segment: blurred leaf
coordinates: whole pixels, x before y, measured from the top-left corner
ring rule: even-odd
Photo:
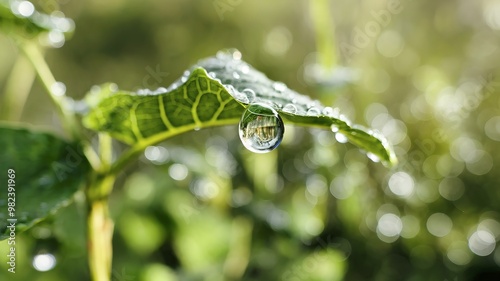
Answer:
[[[343,280],[346,270],[346,265],[345,258],[342,253],[332,249],[326,249],[317,251],[311,253],[301,260],[295,263],[287,270],[282,274],[282,280],[301,280],[314,281],[331,280],[329,281]]]
[[[155,91],[141,90],[136,93],[119,91],[110,97],[108,91],[103,91],[102,100],[84,119],[84,123],[89,129],[108,132],[114,137],[126,143],[136,146],[137,150],[171,137],[194,129],[238,123],[246,107],[252,103],[265,103],[275,108],[285,120],[298,125],[325,128],[344,135],[354,144],[375,156],[387,165],[394,165],[397,161],[387,141],[382,135],[358,126],[351,126],[349,121],[335,109],[325,107],[318,102],[287,88],[283,83],[270,81],[266,76],[239,59],[241,55],[237,50],[233,52],[219,52],[217,56],[202,60],[187,73],[167,89],[161,88]]]
[[[151,254],[151,252],[159,247],[166,237],[165,231],[157,220],[150,216],[138,214],[131,211],[125,211],[121,216],[117,224],[117,225],[125,241],[136,253],[143,255]]]
[[[52,36],[62,36],[73,33],[74,28],[74,22],[70,19],[55,13],[50,15],[42,13],[37,11],[32,3],[28,1],[18,1],[0,0],[0,28],[11,34],[20,35],[26,38],[31,38],[44,32],[52,32]]]
[[[30,131],[26,129],[0,127],[0,159],[3,159],[0,163],[0,182],[6,185],[5,191],[0,192],[0,239],[6,239],[11,231],[6,226],[11,223],[6,219],[17,219],[16,225],[17,231],[22,231],[32,226],[71,201],[74,194],[85,180],[89,165],[79,146],[74,143],[68,143],[50,134]],[[15,194],[15,212],[8,211],[8,197],[7,184],[9,179],[14,180],[13,186],[16,190],[11,192]]]

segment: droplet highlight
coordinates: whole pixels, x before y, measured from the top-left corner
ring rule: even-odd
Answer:
[[[265,153],[274,150],[282,142],[284,131],[284,125],[282,120],[276,110],[269,106],[264,104],[257,103],[249,105],[243,114],[239,124],[239,136],[244,146],[249,150],[255,153]]]
[[[308,116],[318,116],[320,115],[320,111],[319,109],[315,107],[310,107],[312,108],[309,108],[306,114]]]
[[[256,92],[251,89],[247,88],[242,91],[242,92],[246,97],[248,99],[248,103],[251,103],[255,101],[256,97]]]

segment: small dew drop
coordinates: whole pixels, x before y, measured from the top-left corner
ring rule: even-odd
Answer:
[[[337,132],[335,135],[336,140],[340,143],[347,143],[348,141],[348,139],[344,134]]]
[[[380,162],[380,158],[376,155],[372,153],[368,152],[370,153],[367,153],[367,157],[371,160],[376,163]]]
[[[315,107],[310,107],[312,108],[309,108],[306,114],[308,116],[318,116],[320,115],[320,111],[319,109]]]
[[[215,79],[216,77],[216,73],[214,72],[210,72],[209,71],[208,76],[210,76],[210,77]]]
[[[237,80],[240,79],[240,75],[236,72],[233,72],[232,77],[233,75],[233,78]]]
[[[241,67],[240,71],[244,74],[248,74],[250,70],[250,69],[249,65],[245,64],[244,63]]]
[[[34,6],[31,2],[27,1],[23,1],[19,2],[16,1],[15,3],[18,3],[17,8],[17,12],[23,17],[30,17],[34,12],[35,11]]]
[[[61,31],[57,30],[51,30],[47,35],[48,43],[51,47],[55,48],[59,48],[63,46],[65,42],[65,38],[63,33]]]
[[[257,103],[249,105],[243,114],[239,124],[239,136],[244,146],[249,150],[256,153],[265,153],[271,151],[279,146],[283,138],[284,130],[284,125],[282,120],[278,113],[271,107],[264,104]]]
[[[331,107],[326,107],[322,110],[322,114],[327,116],[332,117],[334,113],[334,109]]]
[[[241,52],[238,50],[234,48],[229,49],[223,50],[217,52],[216,57],[220,59],[228,59],[237,60],[241,60],[242,56]]]
[[[273,84],[273,88],[276,92],[280,93],[284,92],[287,88],[287,87],[284,83],[280,82],[274,82]]]
[[[293,104],[287,104],[283,107],[282,111],[292,114],[295,114],[297,111],[297,107]]]
[[[248,103],[251,103],[255,101],[256,97],[256,92],[251,89],[247,88],[242,91],[242,92],[246,97],[248,101]]]
[[[57,96],[61,96],[65,95],[66,91],[66,87],[64,83],[60,82],[56,82],[51,86],[51,90],[53,94]]]
[[[188,76],[190,75],[190,71],[189,70],[185,70],[187,71],[184,71],[183,76],[189,77]]]
[[[163,87],[160,87],[155,90],[155,94],[157,94],[166,93],[167,91],[167,89]]]
[[[332,124],[331,127],[332,132],[337,133],[339,130],[339,126],[335,124]]]

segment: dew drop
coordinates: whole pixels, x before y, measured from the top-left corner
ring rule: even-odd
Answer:
[[[249,105],[243,114],[239,124],[239,136],[244,146],[249,150],[256,153],[265,153],[273,150],[280,144],[283,138],[284,130],[284,125],[282,119],[272,107],[264,104],[257,103]]]
[[[322,110],[322,114],[330,117],[333,116],[334,110],[332,107],[326,107]]]
[[[380,158],[376,155],[370,152],[368,154],[367,152],[367,157],[371,160],[376,163],[380,162]]]
[[[64,96],[66,92],[66,87],[64,83],[60,82],[55,82],[55,83],[51,85],[51,90],[53,94],[53,95],[58,96]]]
[[[250,70],[250,69],[249,65],[245,64],[244,63],[241,67],[240,71],[244,74],[248,74]]]
[[[212,78],[216,78],[216,73],[214,72],[209,72],[208,75]]]
[[[220,59],[228,59],[237,60],[241,60],[242,56],[241,52],[238,50],[234,48],[229,49],[223,50],[217,52],[216,57]]]
[[[332,124],[331,127],[332,132],[337,133],[339,130],[339,126],[336,124]]]
[[[340,143],[347,143],[348,141],[348,139],[344,134],[340,133],[336,133],[335,136],[336,140]]]
[[[280,82],[274,82],[273,84],[273,88],[276,92],[281,93],[287,89],[287,87],[284,83]]]
[[[236,72],[233,72],[232,77],[233,75],[233,78],[237,80],[240,79],[240,75]]]
[[[306,114],[308,116],[318,116],[320,115],[320,111],[319,109],[315,107],[310,107],[312,108],[309,108]]]
[[[251,103],[255,101],[256,97],[256,92],[251,89],[247,88],[242,91],[242,92],[246,97],[248,99],[248,103]]]
[[[283,107],[282,111],[292,114],[295,114],[297,111],[297,107],[293,104],[287,104]]]

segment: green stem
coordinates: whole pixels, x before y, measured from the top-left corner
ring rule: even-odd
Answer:
[[[109,174],[114,175],[118,174],[121,171],[132,161],[137,158],[140,153],[144,150],[144,147],[140,145],[135,145],[130,148],[119,157],[116,162],[115,161],[111,167],[110,166]]]
[[[335,66],[337,58],[336,59],[335,39],[334,35],[335,33],[333,19],[332,15],[330,13],[330,1],[326,0],[310,0],[310,10],[316,34],[316,45],[319,55],[319,62],[321,66],[328,70],[332,69]]]
[[[2,113],[0,118],[11,121],[19,121],[25,104],[35,77],[35,72],[29,61],[23,56],[18,56],[7,81],[5,88],[5,93]]]
[[[80,134],[79,127],[77,124],[74,112],[68,108],[65,102],[64,96],[57,95],[53,90],[53,86],[57,82],[54,77],[43,56],[37,44],[33,42],[28,41],[19,44],[21,49],[32,64],[37,74],[39,79],[43,85],[53,102],[56,106],[61,118],[65,131],[70,132],[72,139],[81,139]]]
[[[112,220],[109,216],[108,199],[108,195],[111,191],[116,178],[112,176],[97,176],[94,182],[87,190],[88,210],[87,220],[88,258],[92,281],[109,281],[111,277],[112,261],[112,240],[114,225]]]
[[[104,172],[109,172],[110,166],[111,168],[112,158],[112,139],[108,133],[98,133],[99,139],[100,158],[101,162],[101,171]]]

